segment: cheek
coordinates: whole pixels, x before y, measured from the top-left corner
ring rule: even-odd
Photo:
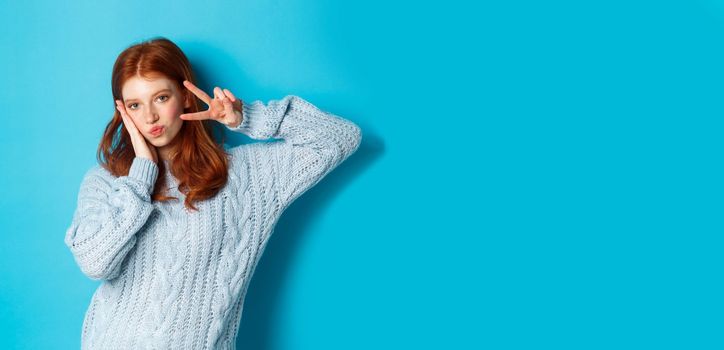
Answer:
[[[175,107],[169,109],[167,114],[166,115],[172,128],[177,130],[180,129],[184,121],[180,118],[179,117],[183,112],[183,107],[181,106],[173,106]]]
[[[174,114],[178,114],[176,115],[183,113],[183,105],[181,104],[174,104],[171,108]]]
[[[179,117],[183,112],[183,106],[177,105],[172,105],[174,106],[170,106],[164,110],[164,116],[168,119],[173,119],[170,121],[176,122],[176,119],[182,121]]]
[[[132,112],[128,115],[130,115],[136,125],[137,125],[143,122],[143,118],[141,114],[136,112]]]
[[[171,107],[170,107],[168,111],[168,115],[173,118],[176,119],[183,120],[178,117],[178,116],[184,113],[184,109],[182,105],[175,105]]]

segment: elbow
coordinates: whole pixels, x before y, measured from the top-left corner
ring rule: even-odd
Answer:
[[[81,272],[86,276],[92,280],[101,281],[110,280],[115,278],[118,274],[118,269],[103,264],[98,262],[92,262],[85,260],[76,258],[77,263],[80,268]]]
[[[349,131],[346,136],[346,140],[348,141],[348,155],[355,153],[361,144],[362,136],[362,132],[360,127],[356,124],[352,122],[349,122]]]
[[[113,279],[119,275],[120,264],[117,258],[103,255],[98,255],[99,251],[99,247],[91,242],[79,242],[72,238],[72,233],[66,237],[65,242],[69,249],[77,265],[82,273],[89,278],[93,280],[109,280]]]
[[[107,274],[102,273],[102,271],[94,269],[90,269],[81,267],[81,270],[85,276],[92,280],[99,281],[108,280],[110,276],[106,275]]]
[[[326,150],[320,152],[319,157],[325,159],[326,163],[330,163],[336,165],[344,161],[354,153],[357,151],[360,146],[362,137],[361,128],[356,124],[348,120],[344,122],[345,126],[344,128],[340,128],[339,131],[334,138],[335,139],[334,146]]]
[[[344,161],[357,151],[360,146],[362,136],[360,126],[348,121],[344,132],[338,138],[337,146],[333,152],[322,152],[321,158],[326,158],[327,162],[333,167]]]

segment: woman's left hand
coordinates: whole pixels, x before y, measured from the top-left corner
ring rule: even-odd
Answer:
[[[227,89],[222,89],[218,87],[214,87],[214,97],[212,98],[188,80],[184,80],[182,84],[196,96],[209,106],[208,110],[200,112],[180,114],[180,118],[184,120],[201,120],[208,119],[215,120],[229,127],[234,127],[239,125],[242,120],[242,101],[238,99]]]

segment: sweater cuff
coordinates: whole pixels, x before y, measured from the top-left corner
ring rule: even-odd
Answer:
[[[132,178],[136,179],[144,183],[151,193],[154,186],[158,176],[159,169],[157,164],[153,161],[147,158],[141,157],[135,157],[130,168],[128,176]]]
[[[242,102],[242,119],[239,125],[232,127],[226,126],[231,130],[239,132],[244,129],[248,129],[249,125],[249,120],[248,116],[253,114],[253,113],[257,112],[252,103]]]
[[[243,133],[254,139],[262,140],[271,138],[274,136],[283,113],[278,116],[268,114],[268,108],[260,101],[257,100],[242,104],[242,119],[239,125],[232,127],[226,127],[230,130]]]

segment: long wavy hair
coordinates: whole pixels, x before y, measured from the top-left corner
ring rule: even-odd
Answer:
[[[220,133],[222,139],[217,142],[213,136],[213,129],[218,123],[212,120],[185,120],[179,132],[171,142],[172,151],[169,156],[170,173],[179,181],[178,190],[186,196],[184,204],[189,209],[199,211],[193,203],[213,197],[223,188],[228,179],[229,155],[222,146],[225,139],[223,129]],[[196,79],[188,59],[179,47],[167,38],[156,37],[130,46],[120,53],[113,67],[112,76],[112,93],[114,101],[122,98],[122,86],[128,79],[137,75],[148,78],[163,76],[176,83],[178,88],[191,102],[189,108],[184,108],[184,113],[201,112],[197,98],[183,86],[183,80],[187,80],[197,85]],[[122,118],[114,103],[114,114],[106,127],[97,151],[97,159],[100,165],[116,177],[128,175],[135,154],[130,136],[126,128],[122,126]],[[179,200],[178,198],[166,195],[166,177],[162,175],[157,178],[151,198],[155,201]],[[164,174],[166,170],[164,162],[158,161],[159,174]]]

